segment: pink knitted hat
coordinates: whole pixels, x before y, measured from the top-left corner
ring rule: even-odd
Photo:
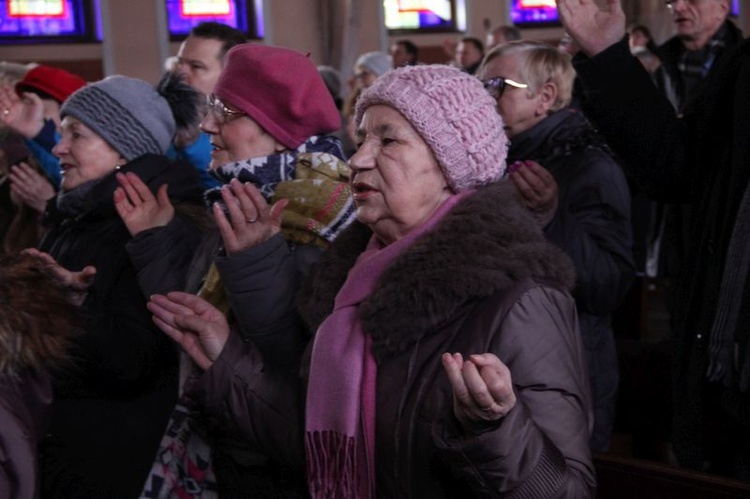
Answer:
[[[293,150],[312,136],[327,134],[338,130],[341,125],[340,114],[324,82],[310,58],[291,49],[255,44],[241,44],[230,49],[225,58],[225,64],[213,91],[219,98],[247,114],[280,143]]]
[[[459,192],[499,180],[505,174],[508,143],[501,118],[496,109],[496,101],[492,99],[478,79],[455,68],[443,65],[418,65],[399,68],[388,72],[378,78],[373,85],[364,91],[357,103],[355,113],[355,125],[359,127],[364,113],[368,107],[378,104],[390,106],[400,112],[417,131],[433,152],[453,192]]]

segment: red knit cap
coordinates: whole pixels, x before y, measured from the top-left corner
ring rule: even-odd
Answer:
[[[280,143],[294,150],[311,136],[331,133],[339,129],[341,124],[339,112],[315,65],[309,58],[295,51],[283,48],[256,44],[242,44],[234,47],[227,53],[220,77],[214,88],[214,93],[223,101],[246,113]]]
[[[32,90],[37,90],[45,93],[60,103],[64,102],[73,92],[86,85],[86,81],[78,76],[61,69],[43,65],[39,65],[27,72],[24,78],[16,84],[15,89],[18,94]]]

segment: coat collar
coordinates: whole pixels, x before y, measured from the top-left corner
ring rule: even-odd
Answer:
[[[528,210],[521,205],[516,187],[509,181],[504,180],[481,188],[460,203],[440,221],[435,229],[420,238],[383,273],[374,293],[360,305],[359,315],[364,331],[372,336],[373,352],[379,357],[402,351],[455,316],[461,307],[474,300],[486,298],[527,277],[541,279],[565,289],[571,289],[575,281],[572,263],[558,248],[547,242]],[[372,234],[366,226],[356,222],[331,245],[318,263],[300,293],[300,311],[308,327],[314,331],[331,311],[335,296]]]

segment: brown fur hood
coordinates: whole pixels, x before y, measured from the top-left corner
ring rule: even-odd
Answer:
[[[0,374],[18,375],[28,369],[45,369],[67,361],[67,345],[79,318],[66,288],[43,261],[35,257],[22,254],[2,257],[0,261]]]
[[[504,180],[481,188],[463,200],[442,219],[434,230],[421,237],[384,272],[374,293],[360,305],[360,317],[364,330],[372,335],[375,357],[402,351],[441,324],[452,318],[460,307],[473,300],[485,298],[527,277],[540,279],[568,290],[573,287],[575,279],[572,263],[560,249],[545,240],[540,228],[520,201],[518,192],[511,181]],[[373,234],[365,225],[356,222],[337,238],[316,265],[300,293],[300,311],[308,327],[314,331],[331,311],[336,293],[342,286],[350,269]]]

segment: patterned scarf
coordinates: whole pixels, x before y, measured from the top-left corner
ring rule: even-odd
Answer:
[[[287,241],[300,245],[312,244],[324,248],[345,228],[355,219],[355,211],[348,182],[350,171],[345,162],[341,144],[338,138],[331,136],[313,136],[296,149],[268,156],[230,163],[213,170],[212,174],[225,184],[236,178],[242,182],[253,182],[270,204],[284,197],[290,201],[282,216],[282,233]],[[225,313],[229,312],[229,302],[226,296],[215,265],[211,265],[203,286],[199,294]],[[209,206],[214,202],[222,203],[219,187],[206,192],[205,196]]]
[[[358,316],[358,305],[372,294],[383,272],[422,235],[431,230],[469,191],[448,198],[425,223],[407,235],[385,247],[374,235],[349,272],[345,282],[335,297],[333,311],[320,326],[316,334],[312,351],[306,406],[305,440],[309,490],[313,498],[375,498],[375,403],[377,368],[371,349],[371,337],[363,331]]]
[[[726,45],[724,38],[727,33],[727,29],[726,25],[722,25],[720,29],[715,33],[705,46],[698,50],[690,51],[684,51],[681,55],[677,64],[683,83],[683,90],[682,101],[683,107],[691,99],[699,84],[707,75],[716,59]]]

